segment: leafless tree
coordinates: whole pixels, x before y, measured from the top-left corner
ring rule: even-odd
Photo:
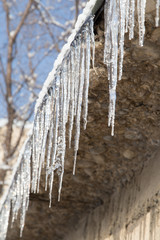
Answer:
[[[4,159],[7,164],[14,155],[21,140],[24,130],[26,122],[31,118],[33,112],[34,104],[43,81],[47,74],[45,70],[49,71],[48,65],[48,61],[53,62],[53,58],[55,58],[61,47],[68,37],[74,25],[80,10],[84,1],[77,0],[73,0],[68,9],[67,1],[62,0],[48,0],[45,5],[39,0],[0,0],[1,22],[5,23],[1,37],[0,52],[0,88],[2,107],[4,113],[2,117],[6,116],[8,120],[5,134],[4,149]],[[13,134],[13,126],[15,121],[19,121],[22,123],[20,132],[17,137],[16,142],[12,142]],[[71,15],[76,17],[71,19]],[[58,13],[60,17],[58,18]]]

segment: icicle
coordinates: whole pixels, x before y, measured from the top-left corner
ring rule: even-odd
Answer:
[[[157,0],[156,3],[156,13],[155,24],[157,28],[159,25],[159,14],[160,8],[159,10],[160,6],[160,0]]]
[[[91,35],[91,39],[92,49],[92,65],[94,69],[95,54],[95,45],[94,30],[94,24],[93,19],[95,18],[91,17],[90,20]]]
[[[71,65],[71,81],[70,79],[71,87],[71,94],[70,99],[69,116],[69,149],[71,146],[71,140],[72,136],[73,124],[74,117],[75,101],[75,93],[74,95],[75,87],[75,51],[76,51],[74,46],[72,46],[71,51],[71,59],[70,63]]]
[[[59,170],[58,168],[59,178],[59,184],[58,197],[58,201],[60,201],[60,197],[62,188],[62,184],[64,171],[64,161],[66,145],[65,137],[66,131],[66,114],[67,96],[67,90],[66,92],[67,86],[66,72],[67,68],[66,63],[65,61],[63,68],[62,75],[62,98],[63,96],[62,105],[62,126],[61,124],[62,131],[61,135],[62,134],[61,138],[62,144],[60,164],[61,166]]]
[[[0,213],[0,240],[4,240],[6,237],[8,227],[9,221],[10,209],[11,205],[10,207],[10,202],[11,201],[7,200],[4,205],[2,211]]]
[[[38,179],[37,190],[37,194],[39,191],[40,179],[42,167],[42,165],[44,162],[44,153],[45,149],[44,151],[42,150],[44,146],[43,145],[44,139],[45,129],[44,131],[45,127],[45,107],[43,104],[42,107],[40,119],[40,140],[39,155],[39,164]]]
[[[67,100],[66,105],[66,124],[68,121],[69,107],[70,103],[71,91],[71,65],[70,61],[71,61],[70,53],[67,60],[67,67],[66,71],[67,71],[65,75],[66,76],[66,80],[65,80],[67,84],[67,95],[66,102]]]
[[[119,60],[119,80],[121,80],[122,76],[123,69],[123,65],[124,49],[124,42],[125,26],[125,21],[126,17],[125,13],[126,15],[125,8],[126,0],[120,0],[120,30],[119,28],[120,33],[119,46],[120,53],[118,54],[120,55]]]
[[[87,24],[85,32],[86,45],[85,52],[86,52],[85,57],[85,72],[84,89],[84,108],[83,113],[84,125],[84,129],[86,129],[87,122],[88,108],[88,97],[89,83],[89,79],[90,63],[90,30],[91,32],[90,26],[91,25]]]
[[[135,15],[134,17],[135,7],[135,0],[130,0],[129,15],[129,40],[133,39],[134,37],[134,21]]]
[[[76,42],[75,58],[75,63],[74,63],[76,67],[75,72],[75,81],[74,79],[75,83],[75,102],[74,106],[75,104],[75,109],[74,113],[76,116],[77,112],[78,98],[79,89],[80,73],[80,57],[81,51],[80,53],[81,49],[81,34],[79,34]]]
[[[46,165],[46,183],[45,190],[47,190],[48,177],[51,173],[52,169],[50,167],[50,162],[52,149],[53,139],[53,129],[54,125],[53,120],[53,115],[52,113],[51,120],[49,121],[51,121],[48,137],[48,144],[47,148],[48,146]]]
[[[18,170],[16,176],[15,182],[15,186],[13,188],[15,192],[13,193],[15,194],[14,203],[12,200],[12,222],[16,219],[17,219],[19,208],[20,210],[21,204],[21,198],[20,183],[20,170]]]
[[[31,153],[31,146],[29,142],[28,143],[26,146],[25,151],[23,157],[23,163],[21,169],[21,177],[22,195],[22,201],[20,223],[20,236],[22,236],[23,228],[24,228],[26,212],[28,209],[29,202],[30,186],[31,180],[30,169],[31,161],[30,163]]]
[[[40,112],[38,112],[35,118],[34,126],[33,131],[33,150],[32,169],[33,167],[32,174],[32,190],[35,194],[36,193],[37,185],[38,174],[39,162],[39,135],[40,119]]]
[[[49,206],[51,207],[52,191],[54,178],[55,162],[57,150],[58,132],[59,116],[59,86],[60,80],[59,82],[59,78],[58,76],[56,80],[55,95],[55,102],[54,119],[54,123],[55,121],[53,132],[54,132],[53,145],[53,149],[51,163],[51,168],[50,185],[50,190],[49,194],[50,204]]]
[[[80,68],[81,72],[80,77],[79,92],[78,99],[76,121],[76,126],[75,141],[74,152],[75,156],[74,154],[74,159],[73,174],[75,174],[76,161],[78,148],[79,146],[80,129],[80,125],[81,109],[83,93],[84,79],[84,72],[85,72],[84,68],[84,64],[85,54],[84,47],[85,43],[83,37],[85,36],[81,36],[81,47]]]
[[[119,19],[119,6],[117,2],[113,0],[112,0],[107,4],[105,6],[105,12],[104,10],[105,18],[105,37],[104,58],[104,63],[106,63],[108,70],[109,90],[109,107],[108,126],[112,127],[111,135],[113,136],[114,134],[114,129],[115,111],[116,95],[117,77],[117,73],[118,53],[118,39]]]
[[[12,223],[17,218],[19,210],[21,209],[20,222],[21,234],[24,226],[25,216],[25,215],[28,205],[30,189],[30,164],[31,150],[31,146],[30,137],[25,143],[20,154],[18,159],[17,162],[16,170],[14,170],[12,177],[11,185],[9,187],[8,192],[6,196],[6,200],[2,203],[0,213],[0,239],[3,240],[5,239],[7,231],[10,213],[10,209],[12,213]]]
[[[139,31],[139,42],[140,46],[143,46],[144,39],[145,29],[145,23],[144,25],[145,19],[145,12],[146,4],[146,0],[137,0],[137,7],[138,15]]]
[[[125,11],[125,33],[129,32],[128,31],[129,15],[129,6],[130,0],[126,0]]]
[[[53,118],[55,125],[54,123],[53,134],[53,145],[51,163],[50,169],[51,169],[49,185],[50,186],[49,191],[49,196],[50,202],[49,207],[51,207],[52,193],[54,177],[54,172],[56,168],[56,155],[57,151],[58,135],[59,116],[59,101],[60,95],[59,97],[60,80],[58,75],[56,79],[55,94],[54,99],[55,103],[54,116],[54,120]]]

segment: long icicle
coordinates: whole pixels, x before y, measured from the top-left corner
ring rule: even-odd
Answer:
[[[108,126],[112,126],[111,134],[113,137],[114,133],[114,128],[115,112],[116,96],[117,76],[118,53],[118,40],[119,20],[119,5],[118,1],[112,0],[110,0],[108,4],[105,5],[105,12],[104,10],[105,18],[105,37],[104,58],[104,63],[106,63],[108,70],[109,90],[109,107]]]
[[[85,71],[84,88],[84,102],[83,113],[84,127],[84,131],[86,128],[87,123],[88,107],[88,98],[89,84],[89,80],[90,64],[90,41],[91,37],[90,34],[92,27],[92,21],[94,20],[91,20],[91,22],[87,24],[85,34],[86,42],[85,53],[86,51],[85,56]]]
[[[75,173],[76,163],[77,153],[79,146],[80,129],[80,124],[81,112],[82,100],[83,94],[84,78],[84,64],[85,54],[84,47],[85,43],[84,41],[84,37],[81,33],[81,50],[80,65],[79,69],[80,75],[79,79],[80,83],[79,84],[79,90],[77,106],[76,124],[76,126],[75,140],[74,153],[74,161],[73,172],[73,176]]]
[[[156,27],[159,27],[159,18],[160,4],[160,0],[156,0],[156,14],[155,23]]]

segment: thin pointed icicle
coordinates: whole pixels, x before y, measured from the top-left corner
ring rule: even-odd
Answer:
[[[33,148],[32,157],[32,192],[36,192],[36,180],[37,166],[38,168],[37,163],[37,141],[36,143],[37,139],[37,132],[38,132],[36,128],[38,127],[37,120],[37,119],[38,118],[36,114],[33,130],[33,145],[32,150]]]
[[[119,46],[119,53],[120,51],[119,56],[120,56],[119,59],[119,80],[121,80],[122,76],[123,69],[123,65],[124,51],[124,43],[125,27],[125,21],[126,17],[125,13],[126,14],[125,10],[126,0],[120,0],[120,31],[119,29],[120,33]]]
[[[31,146],[30,142],[28,142],[25,149],[23,157],[23,164],[21,168],[21,183],[23,191],[22,194],[22,201],[20,223],[20,236],[22,236],[23,228],[24,228],[26,212],[28,209],[29,200],[30,190],[31,176],[30,172],[31,160],[30,162],[31,156]]]
[[[18,169],[16,176],[14,190],[15,197],[14,202],[12,200],[12,222],[16,219],[17,219],[19,208],[20,210],[21,204],[21,197],[20,184],[21,180],[20,182],[20,170]]]
[[[1,240],[5,240],[6,238],[9,221],[9,217],[10,213],[11,204],[9,200],[7,200],[4,205],[2,211],[0,213],[0,238]]]
[[[55,101],[54,117],[54,121],[53,136],[53,145],[52,154],[50,170],[51,169],[49,184],[49,198],[50,200],[49,207],[51,207],[52,197],[52,193],[54,177],[54,174],[56,162],[57,145],[58,139],[58,133],[59,117],[59,90],[60,80],[58,76],[57,76],[56,80],[55,91],[54,101]]]
[[[84,131],[86,128],[87,123],[88,107],[88,96],[89,84],[89,80],[90,64],[90,37],[91,39],[90,34],[90,30],[91,32],[90,26],[91,25],[87,24],[85,32],[86,43],[85,52],[86,52],[85,57],[85,72],[84,89],[84,101],[83,99],[84,105],[83,113],[84,125]]]
[[[69,109],[71,94],[71,65],[70,61],[71,61],[70,55],[69,54],[67,61],[66,77],[67,86],[67,90],[66,105],[66,124],[68,121],[69,113]]]
[[[45,132],[44,127],[45,129],[45,123],[44,123],[45,121],[44,117],[45,113],[45,108],[43,104],[40,117],[40,139],[39,154],[39,162],[38,177],[37,192],[37,193],[39,192],[40,178],[41,174],[42,166],[44,159],[42,156],[42,154],[44,154],[42,150],[43,146],[44,136]]]
[[[107,5],[106,3],[104,14],[105,12],[105,38],[104,59],[104,63],[106,63],[108,70],[109,90],[109,107],[108,126],[112,126],[111,134],[113,137],[114,133],[114,128],[115,112],[116,94],[117,78],[117,74],[118,54],[118,40],[119,20],[119,5],[116,0],[111,0]]]
[[[76,68],[75,61],[75,47],[72,46],[71,51],[71,57],[70,55],[71,59],[70,63],[71,65],[71,78],[70,82],[71,86],[71,90],[70,95],[71,93],[70,99],[69,116],[69,148],[71,148],[71,142],[73,126],[74,117],[75,101],[75,93],[74,95],[75,87],[75,66]]]
[[[90,20],[91,35],[91,39],[92,49],[92,65],[94,69],[95,55],[95,45],[94,30],[94,20],[93,22],[94,17],[91,17]]]
[[[80,73],[80,63],[81,47],[81,34],[79,34],[76,42],[75,60],[75,63],[74,64],[76,65],[75,74],[75,86],[74,84],[75,88],[74,88],[75,90],[75,109],[74,114],[76,117],[78,105],[78,99],[79,89]]]
[[[129,17],[129,6],[130,0],[126,0],[125,9],[125,33],[129,32],[128,31]]]
[[[52,89],[52,86],[48,91],[48,107],[46,108],[46,112],[49,123],[47,132],[48,142],[47,140],[48,145],[47,143],[47,148],[46,165],[46,177],[45,186],[45,190],[47,190],[47,188],[48,176],[49,176],[51,172],[50,171],[50,163],[52,148],[53,131],[53,125],[54,127],[53,118],[54,113],[53,115],[54,104],[53,99],[54,85]]]
[[[40,160],[40,165],[38,175],[38,182],[37,191],[39,190],[40,178],[41,172],[41,168],[44,167],[45,158],[46,152],[46,146],[48,133],[50,126],[51,109],[51,96],[49,95],[47,95],[45,100],[43,104],[42,111],[42,116],[44,113],[44,124],[43,135],[42,144]]]
[[[75,153],[74,158],[73,175],[75,175],[76,161],[78,148],[79,148],[80,129],[80,123],[81,113],[82,99],[83,95],[84,79],[84,73],[85,71],[84,66],[85,54],[84,47],[85,43],[82,35],[81,38],[81,54],[80,63],[81,61],[80,68],[81,71],[80,78],[79,90],[78,101],[77,111],[76,120],[76,129],[75,138],[74,155]]]
[[[41,120],[42,122],[41,115],[41,110],[39,109],[35,118],[35,121],[33,131],[33,146],[32,163],[32,169],[33,167],[32,174],[32,192],[36,193],[36,192],[38,188],[38,183],[40,162],[40,156],[42,145],[43,131],[41,134]]]
[[[135,0],[130,0],[129,15],[129,40],[133,39],[134,37],[134,27],[135,23],[134,25],[135,13]]]
[[[155,25],[157,27],[159,27],[159,18],[160,4],[160,0],[156,0],[156,12]]]
[[[66,78],[67,70],[66,72],[67,67],[66,62],[64,62],[63,67],[60,74],[60,84],[59,88],[57,92],[57,100],[58,108],[57,110],[56,106],[54,111],[58,110],[58,116],[57,125],[56,127],[54,123],[55,131],[58,129],[58,133],[57,136],[56,138],[55,134],[54,130],[53,145],[53,149],[51,163],[52,163],[50,167],[50,175],[49,188],[50,186],[49,193],[50,202],[49,206],[51,207],[52,195],[52,191],[54,176],[54,171],[56,170],[60,180],[59,181],[58,200],[60,200],[60,195],[62,186],[62,182],[64,170],[64,165],[65,147],[66,149],[65,141],[66,121],[66,117],[67,97],[67,85]],[[54,136],[56,139],[56,149],[54,149]],[[56,111],[54,116],[55,117],[56,115]],[[55,160],[54,158],[55,155]]]
[[[62,95],[63,99],[62,104],[62,142],[61,163],[61,167],[59,177],[59,182],[58,197],[58,201],[60,201],[61,192],[62,188],[62,184],[64,172],[64,160],[65,156],[66,142],[65,138],[66,132],[66,113],[67,97],[67,84],[66,73],[67,67],[66,60],[63,67],[62,76]]]
[[[54,122],[53,124],[53,120],[51,117],[51,123],[49,131],[48,140],[48,147],[47,145],[48,149],[47,153],[46,166],[46,177],[45,186],[45,190],[47,190],[48,178],[48,177],[51,173],[50,163],[51,157],[52,148],[53,132],[53,128]]]
[[[142,46],[143,46],[144,39],[145,29],[145,14],[146,4],[146,0],[137,0],[137,7],[138,15],[139,31],[139,45]]]

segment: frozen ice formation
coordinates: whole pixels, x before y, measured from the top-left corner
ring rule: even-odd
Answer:
[[[69,147],[74,147],[74,159],[73,174],[75,174],[77,153],[79,146],[80,130],[81,118],[83,118],[84,129],[86,129],[87,122],[88,106],[89,74],[91,59],[93,68],[94,66],[95,45],[94,38],[94,17],[92,12],[97,0],[91,0],[86,6],[82,14],[79,17],[75,29],[54,64],[53,70],[49,74],[45,82],[36,104],[34,121],[32,130],[22,149],[13,172],[10,184],[7,191],[0,200],[0,240],[5,240],[7,231],[10,214],[13,222],[20,211],[20,234],[22,234],[25,218],[26,211],[28,208],[30,191],[35,193],[39,192],[41,172],[44,167],[46,174],[46,190],[49,185],[50,207],[51,205],[53,184],[55,171],[58,175],[59,179],[59,187],[58,200],[60,200],[64,170],[64,166],[66,146],[66,141],[69,141]],[[146,0],[106,0],[104,8],[105,20],[105,31],[104,62],[107,66],[108,70],[109,92],[109,108],[108,125],[112,127],[111,135],[114,135],[114,128],[117,80],[121,80],[123,69],[124,43],[124,34],[129,31],[129,39],[134,38],[135,7],[137,3],[137,10],[139,29],[139,45],[143,46],[145,30],[145,14]],[[155,21],[157,27],[159,24],[159,9],[160,1],[157,0],[156,7],[156,16]],[[73,125],[74,127],[74,144],[72,145]]]

